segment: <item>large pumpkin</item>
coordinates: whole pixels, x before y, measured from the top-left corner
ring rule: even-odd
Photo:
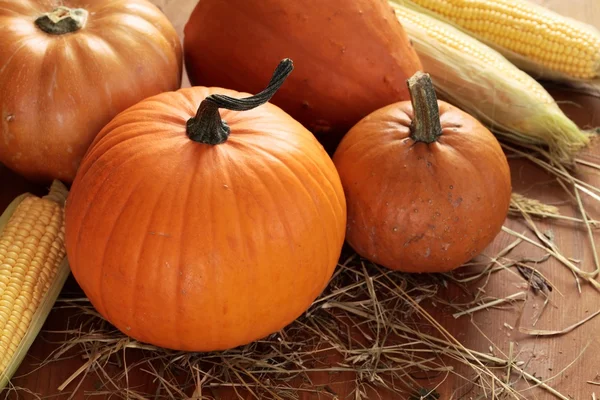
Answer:
[[[431,80],[427,74],[418,73],[408,81],[413,100],[389,105],[370,114],[349,131],[340,144],[333,158],[345,190],[348,207],[347,241],[362,256],[391,269],[413,272],[439,272],[455,269],[482,251],[500,231],[507,214],[511,193],[511,179],[507,160],[496,138],[480,123],[470,115],[443,101],[437,101]]]
[[[172,25],[157,7],[145,0],[0,0],[0,162],[32,181],[48,182],[55,178],[67,182],[72,182],[81,159],[96,134],[119,112],[148,96],[179,88],[181,81],[182,61],[180,40]]]
[[[393,10],[385,0],[305,0],[301,1],[279,0],[200,0],[194,9],[185,27],[184,48],[186,70],[193,85],[221,86],[254,93],[260,90],[268,77],[271,65],[286,56],[294,60],[295,73],[271,100],[314,133],[325,143],[332,146],[357,122],[372,111],[391,103],[409,98],[404,81],[422,67],[419,59]]]
[[[345,234],[346,209],[342,186],[332,161],[311,133],[279,108],[269,103],[253,108],[267,100],[288,72],[290,63],[282,63],[268,89],[255,97],[234,101],[248,94],[219,88],[194,87],[162,94],[145,100],[123,112],[110,122],[97,137],[83,161],[72,187],[66,208],[66,249],[74,276],[98,311],[123,332],[139,340],[167,348],[202,351],[225,349],[250,342],[277,331],[303,313],[326,286],[338,261]],[[231,111],[220,107],[247,111]]]

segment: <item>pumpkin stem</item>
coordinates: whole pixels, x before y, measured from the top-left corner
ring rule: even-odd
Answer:
[[[45,13],[36,19],[35,22],[38,28],[47,33],[55,35],[60,35],[77,31],[85,26],[89,14],[87,10],[81,8],[73,9],[63,6],[59,6],[50,12]]]
[[[255,108],[268,102],[281,86],[287,77],[293,71],[293,61],[287,58],[281,61],[274,72],[272,77],[266,88],[258,94],[245,98],[240,99],[218,94],[213,94],[205,98],[201,103],[197,111],[196,115],[188,120],[186,126],[186,132],[188,137],[195,142],[213,145],[219,144],[226,141],[230,133],[230,128],[225,121],[222,121],[219,111],[219,107],[235,111],[246,111]]]
[[[419,142],[432,143],[436,141],[442,133],[442,131],[436,94],[429,74],[419,71],[408,79],[408,88],[410,93],[413,112],[414,113],[410,129],[412,139]]]

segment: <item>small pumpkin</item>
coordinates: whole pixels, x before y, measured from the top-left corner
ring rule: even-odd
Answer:
[[[446,102],[438,101],[429,75],[420,71],[407,81],[412,100],[392,104],[373,112],[351,129],[341,142],[333,158],[343,184],[348,208],[347,240],[359,255],[391,269],[409,272],[440,272],[455,269],[482,251],[500,231],[507,215],[511,192],[511,178],[507,160],[495,136],[472,116]]]
[[[0,162],[31,181],[48,182],[57,179],[69,183],[73,180],[80,161],[94,137],[116,114],[146,97],[181,87],[182,57],[180,40],[174,28],[163,13],[153,4],[145,0],[117,0],[107,1],[93,0],[0,0]]]
[[[295,73],[271,100],[314,133],[329,148],[333,148],[350,128],[369,113],[388,104],[409,98],[404,82],[422,67],[420,61],[395,13],[385,0],[306,0],[302,1],[274,0],[249,1],[245,0],[202,0],[197,3],[184,28],[184,56],[187,73],[192,85],[219,86],[254,93],[260,90],[269,76],[270,66],[286,56],[294,60]]]
[[[118,115],[99,133],[83,161],[71,189],[66,208],[66,248],[73,275],[99,313],[126,334],[138,340],[166,348],[194,351],[222,350],[248,343],[278,331],[302,314],[327,285],[339,258],[345,235],[346,206],[341,182],[331,159],[311,133],[268,100],[292,70],[291,60],[283,60],[266,90],[254,96],[221,88],[193,87],[148,98]]]

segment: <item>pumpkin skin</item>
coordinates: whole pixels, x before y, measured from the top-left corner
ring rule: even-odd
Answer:
[[[414,114],[411,100],[389,105],[370,114],[349,131],[340,144],[333,158],[344,187],[348,210],[347,241],[359,255],[388,268],[408,272],[443,272],[455,269],[482,251],[500,231],[507,215],[512,188],[509,167],[505,156],[498,142],[491,132],[470,115],[443,101],[437,101],[442,131],[440,137],[432,143],[417,142],[410,137]]]
[[[220,114],[232,129],[228,141],[217,146],[192,142],[186,135],[186,121],[195,114],[200,102],[210,94],[219,93],[238,98],[248,94],[219,88],[194,87],[161,94],[145,100],[118,115],[99,133],[83,161],[71,189],[66,208],[66,247],[73,275],[97,310],[121,331],[138,340],[167,348],[192,351],[222,350],[248,343],[278,331],[302,314],[326,286],[338,261],[345,236],[346,207],[343,189],[333,162],[312,134],[279,108],[269,103],[249,111],[239,112],[220,109]]]
[[[270,66],[285,57],[294,59],[295,71],[271,101],[309,129],[329,149],[334,149],[342,136],[356,123],[372,111],[394,102],[408,99],[405,80],[422,67],[420,61],[392,8],[383,0],[307,0],[303,1],[273,0],[250,1],[244,0],[200,0],[191,14],[184,31],[184,57],[186,70],[192,85],[219,86],[252,93],[259,91],[269,76]]]
[[[57,178],[69,184],[73,179],[81,159],[96,134],[119,112],[149,96],[180,88],[182,65],[182,53],[180,41],[173,26],[157,7],[145,0],[0,0],[0,110],[0,162],[31,181],[48,182]],[[74,9],[82,7],[88,12],[87,22],[82,28],[73,32],[61,34],[46,33],[33,22],[40,16],[61,5]]]

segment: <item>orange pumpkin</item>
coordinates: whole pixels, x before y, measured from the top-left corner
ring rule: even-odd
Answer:
[[[511,180],[507,160],[496,138],[472,116],[445,102],[437,100],[429,75],[417,72],[409,81],[412,100],[393,104],[373,112],[351,129],[341,142],[334,156],[334,162],[339,172],[344,188],[348,206],[347,240],[358,254],[391,269],[412,272],[440,272],[455,269],[482,251],[500,231],[507,215],[511,193]]]
[[[0,123],[0,162],[31,181],[48,182],[55,178],[70,183],[74,177],[81,159],[96,134],[119,112],[148,96],[179,88],[181,83],[182,61],[180,40],[172,25],[157,7],[145,0],[0,0]]]
[[[327,285],[340,255],[345,233],[346,209],[342,186],[332,161],[311,133],[276,106],[266,102],[291,70],[291,63],[287,60],[281,63],[266,91],[242,100],[246,94],[220,88],[193,87],[161,94],[145,100],[118,115],[99,134],[84,159],[71,189],[66,208],[66,248],[73,275],[98,311],[123,332],[141,341],[172,349],[203,351],[227,349],[256,340],[279,330],[303,313]]]
[[[193,85],[218,86],[254,93],[259,91],[268,77],[271,65],[284,57],[294,59],[295,73],[271,100],[314,133],[329,147],[335,146],[343,134],[362,118],[371,112],[388,104],[409,98],[404,81],[421,68],[420,61],[395,13],[385,0],[307,0],[301,1],[279,0],[201,0],[197,4],[184,28],[184,56],[187,73]]]

